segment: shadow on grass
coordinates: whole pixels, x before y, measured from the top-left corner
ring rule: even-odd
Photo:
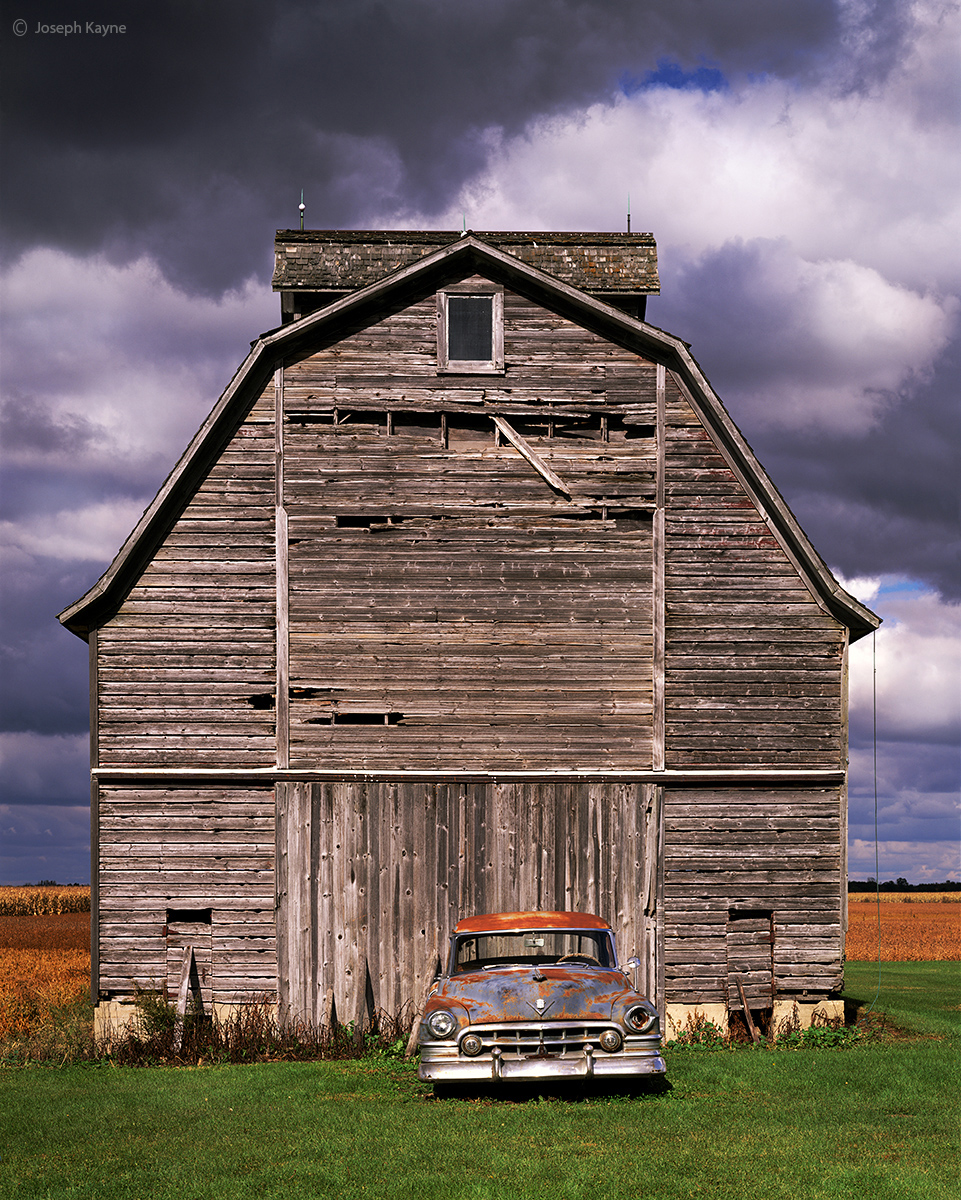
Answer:
[[[653,1099],[668,1095],[673,1089],[669,1080],[662,1076],[645,1079],[617,1081],[549,1080],[504,1085],[484,1084],[434,1084],[433,1093],[426,1096],[429,1101],[467,1101],[486,1104],[500,1103],[515,1105],[552,1101],[572,1104],[602,1100],[634,1100]]]

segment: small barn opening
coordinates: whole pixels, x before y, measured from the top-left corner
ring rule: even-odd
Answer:
[[[455,413],[447,415],[446,428],[447,446],[452,449],[461,449],[476,446],[492,446],[495,442],[495,429],[488,415],[464,413]]]
[[[762,1032],[768,1032],[773,1012],[775,984],[774,973],[774,915],[771,910],[755,909],[729,909],[728,914],[726,943],[727,955],[727,1005],[732,1032],[736,1035],[742,1031],[747,1037],[748,1023],[744,1014],[745,1000],[755,1026]]]
[[[212,912],[211,908],[195,909],[181,909],[167,908],[164,930],[166,942],[166,991],[168,999],[176,999],[179,989],[185,954],[189,946],[193,953],[189,982],[189,995],[195,1006],[209,1012],[212,1001]]]

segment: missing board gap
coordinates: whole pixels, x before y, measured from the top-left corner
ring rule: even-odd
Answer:
[[[273,710],[277,704],[273,692],[253,694],[247,698],[247,702],[253,709],[260,710]]]
[[[392,525],[398,525],[404,523],[405,517],[394,514],[341,514],[336,516],[335,521],[336,528],[359,529],[368,529],[375,526]]]
[[[320,725],[355,726],[391,726],[400,724],[404,717],[404,713],[393,711],[385,712],[363,712],[345,713],[335,712],[307,719],[305,724]]]
[[[289,689],[289,699],[296,700],[328,699],[336,692],[344,692],[346,688],[328,687],[304,686],[291,686]]]
[[[212,908],[194,909],[179,909],[167,908],[166,913],[166,924],[185,923],[208,925],[212,923]]]
[[[445,444],[451,448],[472,445],[484,445],[489,446],[497,444],[496,437],[497,432],[488,414],[456,413],[449,413],[446,418],[445,427]]]
[[[620,528],[637,528],[651,525],[653,517],[653,510],[640,508],[625,508],[619,509],[608,505],[607,512],[609,517],[615,521],[615,525]]]
[[[642,424],[627,421],[622,422],[625,440],[644,439],[654,439],[656,436],[656,426],[648,423]]]
[[[371,436],[393,436],[422,438],[435,442],[443,439],[446,428],[446,414],[434,410],[382,409],[358,409],[338,407],[324,410],[289,410],[286,415],[287,424],[302,426],[314,425],[335,426],[344,433]]]
[[[325,410],[288,410],[286,414],[286,423],[290,425],[336,425],[335,413],[333,409]]]

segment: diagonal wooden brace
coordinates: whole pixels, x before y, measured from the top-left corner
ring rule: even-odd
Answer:
[[[194,964],[194,957],[192,945],[185,946],[176,1009],[176,1016],[174,1038],[174,1053],[179,1053],[182,1045],[190,977]]]
[[[741,1001],[748,1030],[754,1044],[758,1044],[759,1040],[759,1034],[754,1023],[753,1018],[748,1003],[744,987],[739,977],[736,977],[736,983]]]
[[[499,431],[506,438],[546,481],[549,485],[568,499],[572,498],[569,488],[548,466],[523,437],[515,431],[511,425],[501,417],[492,415],[492,420]]]

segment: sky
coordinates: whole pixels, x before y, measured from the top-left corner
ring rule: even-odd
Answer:
[[[3,173],[0,179],[0,332],[2,400],[0,500],[0,882],[89,881],[87,645],[57,625],[55,614],[86,591],[106,567],[258,335],[279,324],[279,299],[269,290],[274,230],[296,226],[302,188],[308,228],[624,230],[629,198],[633,230],[652,230],[658,242],[663,295],[648,302],[648,320],[685,340],[820,553],[852,592],[885,618],[882,627],[851,649],[850,877],[959,880],[959,742],[961,738],[961,579],[958,512],[961,303],[958,4],[934,0],[189,0],[2,2],[0,32]]]

